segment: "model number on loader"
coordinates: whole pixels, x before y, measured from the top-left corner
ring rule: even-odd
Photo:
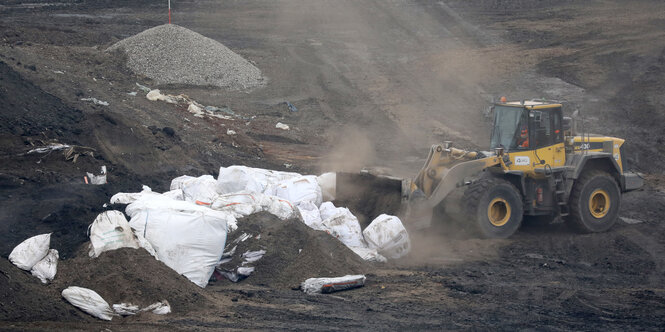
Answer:
[[[516,156],[515,159],[515,165],[521,165],[519,166],[529,165],[530,163],[530,158],[527,156]]]

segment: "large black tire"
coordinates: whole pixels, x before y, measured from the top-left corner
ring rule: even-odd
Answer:
[[[486,177],[479,180],[470,185],[464,194],[463,200],[464,208],[467,217],[475,222],[476,229],[481,236],[487,238],[507,238],[514,234],[520,226],[523,216],[523,208],[521,195],[517,188],[509,182],[503,179],[490,177]]]
[[[569,200],[570,215],[568,217],[568,224],[578,231],[583,233],[602,232],[606,231],[616,223],[621,202],[621,194],[616,181],[611,175],[606,172],[598,170],[592,170],[584,173],[578,178],[573,187]]]

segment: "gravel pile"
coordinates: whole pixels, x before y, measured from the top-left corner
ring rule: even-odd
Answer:
[[[169,84],[180,84],[221,87],[235,90],[251,88],[263,85],[264,81],[261,71],[246,60],[220,43],[190,30],[173,24],[168,24],[155,27],[123,40],[110,47],[108,51],[119,49],[123,50],[128,56],[128,67],[138,74],[146,76],[154,80],[158,85]]]

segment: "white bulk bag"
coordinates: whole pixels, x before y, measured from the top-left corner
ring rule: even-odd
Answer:
[[[119,211],[111,210],[99,214],[90,227],[90,234],[91,248],[89,254],[90,257],[98,257],[103,252],[126,247],[136,249],[140,247],[138,242],[132,230],[123,213]]]
[[[40,279],[41,282],[45,284],[49,281],[53,280],[57,272],[57,267],[59,255],[58,251],[54,249],[50,249],[48,254],[41,260],[33,266],[30,272],[34,276]]]
[[[172,190],[183,189],[184,185],[189,182],[195,179],[196,179],[196,177],[185,175],[172,179],[170,186],[170,190]]]
[[[311,228],[318,230],[324,230],[320,213],[319,209],[314,203],[310,202],[303,202],[297,205],[297,206],[304,223]]]
[[[43,234],[32,237],[22,242],[13,249],[8,258],[13,264],[22,269],[28,271],[48,254],[50,243],[51,232],[47,234]]]
[[[335,207],[333,203],[329,201],[322,203],[319,208],[319,210],[322,220],[328,219],[329,218],[333,216],[338,212],[337,207]]]
[[[395,259],[405,256],[410,250],[410,244],[409,235],[398,217],[382,214],[373,220],[370,224],[363,232],[364,238],[367,243],[369,248],[374,248],[382,255],[388,258]]]
[[[113,311],[109,305],[99,294],[92,290],[86,288],[71,286],[62,291],[62,295],[68,302],[89,314],[100,319],[110,321],[114,315]]]
[[[272,214],[276,216],[282,220],[285,220],[296,216],[297,210],[292,203],[287,200],[282,199],[278,197],[266,195],[261,195],[261,203],[263,210]]]
[[[300,177],[301,175],[297,173],[283,172],[243,166],[231,166],[229,167],[221,167],[219,173],[217,184],[217,191],[221,194],[225,194],[243,191],[255,192],[260,193],[264,193],[267,187],[287,179],[295,177]]]
[[[218,194],[216,190],[217,182],[212,175],[204,175],[184,183],[182,190],[183,192],[184,200],[201,205],[210,205],[212,201]]]
[[[321,189],[322,195],[322,199],[325,201],[330,201],[335,200],[336,192],[336,173],[332,172],[324,173],[317,177],[317,181]]]
[[[309,175],[311,176],[304,176],[292,178],[278,182],[266,190],[266,194],[276,196],[289,201],[295,204],[298,204],[302,202],[311,202],[320,207],[322,200],[322,194],[316,176]]]
[[[241,191],[241,192],[223,195],[219,195],[212,201],[211,208],[220,211],[226,211],[232,213],[237,218],[241,218],[259,212],[263,211],[262,201],[263,195],[259,193],[254,193],[246,191]]]
[[[322,224],[326,231],[338,239],[348,247],[367,247],[363,239],[361,228],[357,218],[346,208],[336,208],[336,212],[330,217],[322,221]]]
[[[222,255],[226,239],[228,225],[235,225],[235,218],[229,213],[214,210],[183,201],[172,200],[164,197],[158,199],[140,200],[131,204],[126,208],[131,212],[132,218],[129,224],[136,232],[146,238],[155,250],[158,259],[199,286],[205,287]]]

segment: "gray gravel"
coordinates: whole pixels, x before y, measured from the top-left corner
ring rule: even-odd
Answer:
[[[138,74],[146,76],[154,80],[158,85],[167,84],[181,84],[205,86],[216,86],[234,90],[251,88],[263,85],[264,81],[261,71],[242,57],[220,43],[190,30],[173,24],[168,24],[155,27],[123,40],[110,47],[108,51],[119,49],[123,50],[128,56],[128,67]]]

